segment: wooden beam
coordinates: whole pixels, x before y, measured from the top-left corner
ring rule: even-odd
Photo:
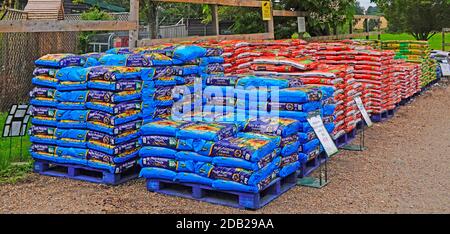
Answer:
[[[297,11],[279,10],[273,10],[273,16],[278,17],[302,17],[307,16],[307,12]]]
[[[19,32],[53,32],[76,31],[121,31],[134,30],[138,28],[136,28],[137,22],[133,21],[103,21],[83,20],[79,21],[59,20],[4,20],[0,22],[0,32],[6,33]]]
[[[270,19],[268,22],[267,20],[268,32],[271,36],[271,39],[274,39],[275,38],[274,34],[275,36],[274,22],[273,5],[271,1],[270,2],[270,8],[271,10]]]
[[[354,15],[353,18],[358,20],[361,19],[373,19],[378,20],[382,17],[381,16],[373,15]]]
[[[210,5],[212,17],[212,23],[213,31],[215,35],[220,35],[219,20],[218,10],[218,6],[216,5]]]
[[[133,49],[134,48],[137,46],[138,37],[139,33],[139,0],[130,0],[130,13],[128,21],[129,20],[135,22],[135,28],[129,31],[129,47]]]
[[[260,1],[252,0],[154,0],[152,1],[159,2],[182,3],[201,4],[209,4],[227,6],[231,6],[250,7],[256,7],[260,9],[261,5]]]
[[[244,34],[230,35],[208,36],[197,36],[181,38],[176,38],[154,39],[147,39],[139,40],[138,42],[138,46],[150,46],[165,43],[172,43],[189,42],[201,40],[258,40],[273,39],[273,35],[269,33],[258,33],[256,34]]]

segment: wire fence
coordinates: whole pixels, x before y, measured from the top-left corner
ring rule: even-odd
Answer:
[[[43,55],[50,53],[73,53],[77,51],[78,43],[78,32],[54,32],[50,33],[0,33],[0,111],[6,111],[12,104],[19,103],[28,103],[28,94],[32,87],[31,81],[34,68],[34,61]]]

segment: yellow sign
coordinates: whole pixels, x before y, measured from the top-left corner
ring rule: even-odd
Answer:
[[[263,1],[261,2],[262,4],[262,17],[264,21],[270,21],[272,19],[271,14],[271,2],[269,1]]]

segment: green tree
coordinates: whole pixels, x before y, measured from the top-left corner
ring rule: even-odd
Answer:
[[[389,22],[389,30],[393,32],[409,32],[418,40],[428,40],[444,27],[450,26],[450,21],[448,20],[450,16],[450,1],[446,0],[372,0],[382,11]]]
[[[93,7],[86,11],[81,14],[81,19],[84,20],[111,20],[112,18],[108,13],[100,10],[96,7]],[[80,51],[86,51],[88,44],[89,40],[88,42],[89,37],[98,33],[103,33],[101,32],[95,32],[89,31],[91,32],[81,32],[79,35],[79,47]]]

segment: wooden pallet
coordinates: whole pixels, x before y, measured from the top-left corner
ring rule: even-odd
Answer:
[[[34,165],[34,172],[38,173],[42,175],[60,177],[90,182],[94,183],[98,183],[110,185],[118,185],[126,182],[133,179],[137,178],[139,174],[140,168],[136,160],[131,161],[124,165],[124,170],[120,173],[112,173],[106,170],[94,168],[82,165],[68,164],[57,163],[49,161],[43,160],[35,160]]]
[[[191,199],[204,202],[242,209],[248,209],[255,210],[263,207],[271,202],[296,185],[298,176],[296,171],[290,175],[284,178],[277,178],[258,193],[251,193],[231,191],[224,191],[215,189],[210,186],[190,183],[180,183],[168,180],[158,179],[147,179],[147,187],[148,191],[154,192],[167,195]]]

